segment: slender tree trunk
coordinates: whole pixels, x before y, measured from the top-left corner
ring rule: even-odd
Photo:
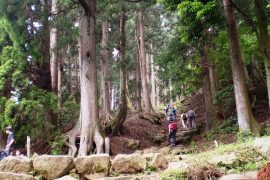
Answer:
[[[153,55],[151,53],[150,57],[150,61],[151,73],[151,101],[154,108],[156,108],[156,88],[155,83],[156,85],[155,76],[155,68]],[[152,49],[152,44],[151,47]]]
[[[59,115],[61,114],[59,113],[61,109],[62,99],[62,75],[63,71],[64,59],[64,51],[62,48],[61,51],[60,60],[58,62],[58,78],[57,83],[58,81],[57,90],[57,102],[58,114]],[[58,121],[60,117],[58,115],[58,117]]]
[[[141,100],[141,78],[140,65],[139,52],[137,48],[136,55],[136,68],[135,72],[136,76],[136,101],[135,99],[136,109],[139,113],[140,112],[142,111]]]
[[[212,97],[214,98],[217,90],[217,82],[215,73],[215,69],[213,64],[210,65],[208,71],[209,69],[209,75],[211,86]]]
[[[232,72],[233,74],[234,88],[236,103],[237,114],[238,120],[239,128],[243,130],[249,130],[257,134],[260,134],[261,128],[259,124],[256,121],[252,113],[250,106],[246,84],[245,80],[244,67],[239,41],[239,39],[237,29],[236,20],[234,12],[234,8],[232,6],[230,2],[230,0],[223,0],[225,15],[227,26],[228,36],[230,49],[231,59]]]
[[[102,79],[102,90],[103,108],[103,112],[106,118],[110,113],[110,103],[109,84],[109,75],[108,58],[109,54],[108,47],[108,23],[107,21],[103,21],[102,24],[102,36],[101,49],[102,47],[101,56],[101,61]]]
[[[268,102],[269,106],[268,110],[270,110],[270,37],[269,37],[267,25],[268,25],[267,17],[264,9],[265,5],[263,0],[254,0],[256,11],[257,18],[258,22],[259,32],[259,41],[262,53],[263,53],[264,57],[264,61],[266,72],[267,91],[268,93]]]
[[[201,55],[202,71],[203,92],[205,107],[205,113],[206,127],[206,131],[208,131],[212,129],[215,125],[215,111],[213,105],[212,93],[211,86],[210,76],[209,65],[209,60],[208,60],[206,47],[203,47],[201,51]]]
[[[143,98],[145,107],[145,111],[149,113],[154,112],[153,109],[150,98],[150,93],[147,81],[147,70],[146,57],[144,39],[144,18],[143,11],[141,8],[138,13],[139,15],[139,38],[140,52],[141,70],[142,86]]]
[[[104,139],[101,133],[99,119],[98,103],[97,84],[97,76],[96,53],[96,15],[95,17],[96,9],[96,0],[90,0],[86,1],[82,0],[79,0],[84,9],[83,17],[81,18],[80,39],[80,50],[81,62],[80,70],[81,84],[81,128],[80,141],[79,156],[84,156],[88,154],[92,149],[93,141],[95,141],[97,153],[102,153],[103,149]]]
[[[56,93],[57,93],[57,29],[55,24],[51,27],[50,34],[50,61],[51,79],[52,91]],[[58,10],[57,5],[57,0],[52,0],[51,13],[53,14],[57,14]]]
[[[127,87],[126,83],[127,73],[126,68],[125,49],[126,45],[125,28],[126,18],[124,5],[122,5],[122,8],[120,18],[120,98],[119,111],[117,116],[112,122],[111,126],[112,134],[119,134],[122,132],[124,121],[126,120],[127,110],[127,91],[126,87]]]
[[[71,69],[72,63],[72,56],[70,50],[71,52],[70,45],[68,45],[67,50],[68,57],[67,55],[68,63],[68,92],[70,96],[73,92],[73,88],[71,87],[73,87],[72,80],[72,67]]]

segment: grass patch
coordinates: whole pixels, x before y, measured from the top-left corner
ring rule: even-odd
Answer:
[[[161,179],[164,180],[183,180],[187,179],[187,173],[183,171],[179,170],[167,170],[163,171],[160,175]]]

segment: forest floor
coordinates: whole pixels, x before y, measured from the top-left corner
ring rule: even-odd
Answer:
[[[139,114],[129,114],[124,124],[124,131],[122,135],[118,136],[111,137],[111,146],[112,154],[115,155],[121,153],[125,153],[127,154],[132,153],[136,150],[142,150],[154,146],[160,148],[168,146],[167,139],[168,132],[167,127],[167,121],[165,117],[161,118],[161,124],[159,125],[142,118],[141,118]],[[236,142],[237,138],[237,123],[235,117],[233,120],[232,116],[236,117],[236,111],[234,106],[229,108],[228,113],[223,113],[217,112],[218,127],[223,129],[221,130],[217,128],[207,133],[203,132],[203,127],[198,135],[194,135],[189,143],[183,144],[179,144],[187,149],[191,149],[196,152],[202,152],[210,149],[214,149],[216,145],[215,141],[219,144],[230,144]],[[268,104],[265,92],[260,89],[251,89],[249,95],[250,95],[251,103],[253,113],[257,121],[263,125],[269,121]],[[205,106],[204,108],[203,98],[202,94],[196,93],[186,100],[182,102],[182,106],[178,107],[178,118],[177,116],[178,125],[180,125],[180,114],[189,110],[190,109],[194,109],[197,114],[197,123],[204,127],[205,122],[204,118],[204,114]],[[155,140],[159,137],[163,138],[164,142],[157,141]],[[163,113],[162,111],[159,113]]]

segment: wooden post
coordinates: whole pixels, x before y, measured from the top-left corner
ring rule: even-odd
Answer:
[[[30,142],[31,140],[29,136],[27,136],[27,156],[29,159],[31,154],[30,149]]]

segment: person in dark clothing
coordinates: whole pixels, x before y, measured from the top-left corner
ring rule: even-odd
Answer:
[[[196,128],[196,121],[195,123],[196,119],[196,115],[194,111],[193,110],[189,110],[187,114],[189,122],[189,128]]]
[[[169,133],[169,137],[168,142],[171,143],[171,139],[173,139],[173,146],[177,145],[176,144],[176,136],[177,128],[177,124],[174,120],[170,120],[168,127]]]
[[[11,126],[7,126],[5,130],[6,130],[6,134],[8,135],[7,140],[7,144],[5,150],[6,154],[9,155],[12,147],[13,147],[15,140],[14,134]]]
[[[174,120],[176,120],[176,108],[173,106],[171,111],[173,115]]]

